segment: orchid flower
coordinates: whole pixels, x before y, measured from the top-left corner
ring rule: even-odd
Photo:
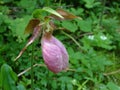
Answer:
[[[54,10],[50,8],[46,7],[42,9],[37,9],[33,14],[33,15],[35,18],[30,20],[30,21],[27,26],[25,30],[25,32],[32,32],[32,35],[25,46],[21,51],[17,57],[16,57],[14,61],[15,61],[19,58],[20,58],[23,53],[27,48],[30,44],[31,44],[41,35],[42,35],[41,42],[41,46],[43,58],[45,63],[49,70],[55,73],[57,73],[68,68],[69,58],[69,56],[65,47],[59,40],[52,35],[53,31],[56,27],[54,24],[55,23],[51,21],[52,19],[61,20],[67,20],[76,18],[80,18],[76,16],[65,11],[61,9]],[[45,11],[51,13],[51,15],[47,16],[41,16],[43,11]]]

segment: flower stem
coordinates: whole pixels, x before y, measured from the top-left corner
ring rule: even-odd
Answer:
[[[33,63],[34,55],[34,44],[32,44],[32,50],[31,63],[31,90],[34,90],[34,72],[33,67],[34,61]]]

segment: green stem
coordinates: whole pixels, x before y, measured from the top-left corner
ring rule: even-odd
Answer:
[[[62,0],[59,0],[59,6],[61,6],[61,4]]]
[[[106,0],[102,0],[102,8],[100,17],[99,26],[103,25],[102,24],[103,16],[104,13]]]
[[[66,33],[63,31],[62,32],[63,34],[72,39],[79,48],[81,50],[82,49],[80,44],[70,35]]]
[[[113,75],[119,73],[120,73],[120,69],[118,69],[118,70],[107,73],[104,73],[105,76]]]
[[[49,6],[49,0],[46,0],[46,6]]]
[[[34,44],[32,44],[32,50],[31,63],[31,90],[34,90],[34,72],[33,67],[34,61],[33,63],[34,57]]]

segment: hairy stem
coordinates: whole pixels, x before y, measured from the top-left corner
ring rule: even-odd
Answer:
[[[34,90],[34,71],[33,67],[34,61],[33,63],[34,55],[34,44],[32,44],[32,50],[31,63],[31,90]]]

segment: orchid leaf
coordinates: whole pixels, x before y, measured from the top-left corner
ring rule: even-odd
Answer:
[[[65,18],[56,11],[51,8],[47,7],[42,8],[44,9],[36,9],[33,13],[33,17],[36,18],[41,18],[39,19],[43,20],[47,13],[45,12],[47,12],[61,19],[63,19]]]
[[[48,7],[44,7],[43,10],[48,12],[62,19],[64,19],[64,17],[59,13],[51,8]]]

